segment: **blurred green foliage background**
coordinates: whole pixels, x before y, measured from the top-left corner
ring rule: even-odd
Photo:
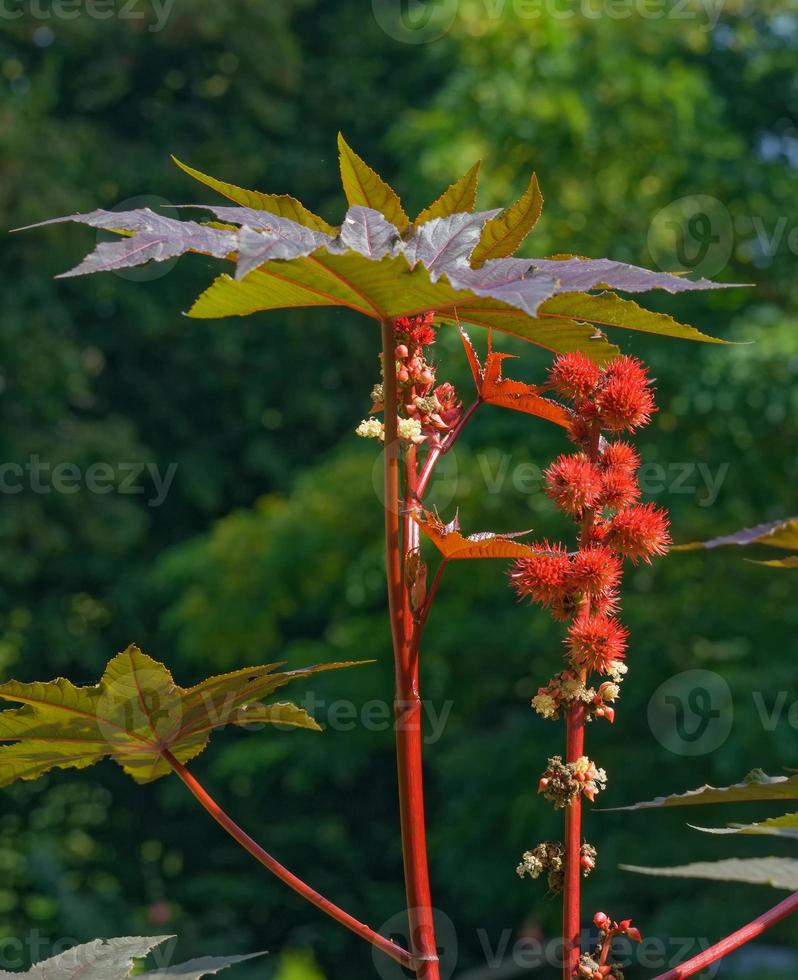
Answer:
[[[304,0],[152,3],[71,6],[7,1],[0,17],[0,223],[5,230],[58,214],[129,204],[203,202],[211,197],[171,165],[168,154],[243,186],[293,194],[334,222],[343,212],[334,147],[337,129],[419,209],[481,156],[480,206],[507,203],[537,170],[546,199],[545,215],[526,247],[529,254],[569,252],[672,267],[662,209],[699,194],[713,199],[712,275],[757,286],[713,295],[654,299],[658,307],[741,346],[696,345],[616,331],[612,339],[652,362],[662,411],[638,441],[645,462],[664,464],[668,478],[651,498],[671,508],[677,541],[712,535],[798,511],[798,322],[794,268],[798,243],[798,14],[790,0],[628,4],[439,3],[428,28],[417,7],[382,2]],[[368,705],[392,697],[378,504],[373,488],[374,447],[354,439],[378,370],[375,326],[343,311],[277,312],[229,322],[189,321],[180,314],[215,273],[214,263],[195,256],[163,269],[54,283],[93,240],[89,231],[57,228],[2,239],[4,297],[0,335],[1,460],[18,464],[178,468],[161,505],[145,476],[142,493],[38,492],[31,483],[0,498],[0,674],[26,680],[62,675],[93,683],[108,657],[134,640],[170,666],[182,685],[239,664],[374,658],[376,665],[323,679],[311,690],[327,733],[224,734],[194,766],[238,820],[284,861],[356,914],[379,926],[403,908],[391,732],[368,721]],[[20,969],[61,941],[153,931],[180,934],[180,956],[270,949],[276,955],[234,976],[302,980],[374,976],[370,953],[251,864],[171,779],[139,789],[110,763],[86,773],[62,773],[3,792],[0,802],[0,967]],[[545,758],[561,747],[561,732],[529,711],[529,696],[557,669],[561,629],[513,600],[499,562],[447,572],[424,648],[424,690],[445,723],[427,749],[435,904],[456,924],[458,977],[515,977],[512,949],[518,938],[556,936],[559,908],[540,883],[520,882],[513,870],[522,851],[557,831],[558,819],[534,792]],[[632,631],[631,671],[615,725],[590,729],[591,755],[611,773],[605,807],[795,764],[797,734],[786,711],[767,726],[757,705],[795,701],[795,580],[720,552],[679,554],[629,573],[625,618]],[[791,852],[777,842],[704,837],[684,826],[693,813],[591,814],[587,834],[601,845],[599,871],[586,886],[586,908],[631,917],[675,957],[675,936],[710,942],[775,901],[765,888],[637,878],[614,870],[618,862],[664,864],[713,857]],[[446,517],[458,506],[465,528],[562,530],[542,494],[517,477],[530,462],[543,467],[565,442],[537,420],[487,408],[478,416],[435,494]],[[696,666],[720,674],[732,689],[732,735],[710,753],[687,758],[665,750],[648,723],[647,705],[660,683]],[[745,960],[753,977],[794,978],[798,968],[778,952],[797,938],[787,922]],[[438,341],[439,377],[469,384],[455,332],[444,327]],[[536,347],[509,344],[518,377],[540,379],[549,359]],[[759,815],[731,809],[699,814],[704,825]],[[486,954],[509,937],[503,971],[486,969]],[[701,472],[722,478],[717,494],[708,493]],[[679,487],[679,463],[694,467]]]

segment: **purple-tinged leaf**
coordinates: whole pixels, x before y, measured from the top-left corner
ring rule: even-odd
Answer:
[[[758,544],[790,550],[798,550],[798,517],[794,517],[761,524],[750,528],[741,530],[728,535],[721,536],[702,542],[693,542],[674,546],[674,550],[684,550],[713,549],[718,547],[734,545],[743,546],[753,544]]]
[[[468,258],[479,240],[485,223],[499,213],[500,208],[488,211],[459,213],[440,218],[435,218],[418,227],[405,246],[404,254],[412,269],[420,261],[430,273],[434,282],[442,272],[448,274],[455,269],[468,269]]]
[[[655,289],[662,289],[671,293],[722,288],[728,288],[735,284],[713,282],[706,279],[691,280],[668,273],[657,272],[607,259],[590,259],[572,258],[564,260],[550,259],[530,259],[531,266],[558,279],[557,292],[582,292],[601,287],[616,289],[626,292],[643,292]]]
[[[531,316],[535,315],[539,306],[557,292],[557,282],[553,276],[530,271],[530,260],[509,258],[488,261],[480,269],[463,268],[444,271],[455,289],[466,289],[479,296],[495,299],[522,310]]]
[[[125,237],[115,242],[102,243],[76,267],[57,278],[62,278],[141,265],[149,261],[163,261],[192,251],[224,258],[237,250],[237,237],[234,233],[204,226],[192,221],[185,222],[159,215],[146,208],[137,211],[115,212],[100,210],[48,220],[28,227],[36,227],[66,222],[74,222],[122,234],[133,233],[132,237]]]
[[[386,219],[380,212],[364,206],[356,205],[349,208],[342,224],[339,238],[341,246],[351,249],[368,258],[378,260],[392,254],[400,242],[400,234],[397,228]]]
[[[276,218],[271,230],[255,230],[246,226],[241,229],[237,236],[238,246],[238,261],[236,271],[236,279],[242,279],[266,261],[275,260],[289,260],[308,255],[321,246],[329,243],[333,240],[324,233],[312,230],[287,219]]]

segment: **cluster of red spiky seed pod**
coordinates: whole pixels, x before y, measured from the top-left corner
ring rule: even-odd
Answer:
[[[406,441],[417,444],[439,445],[441,440],[458,422],[462,413],[462,404],[454,387],[447,382],[436,386],[436,368],[426,358],[424,349],[435,343],[434,312],[428,312],[417,316],[398,318],[394,323],[396,344],[395,352],[398,400],[397,407],[399,436]],[[374,418],[362,421],[356,432],[365,437],[384,438],[382,423]],[[372,393],[372,412],[384,411],[384,392],[382,384],[377,384]]]
[[[510,574],[517,593],[546,607],[555,619],[570,622],[565,655],[571,668],[582,678],[593,671],[619,682],[627,641],[627,631],[616,617],[624,558],[635,563],[665,552],[669,543],[667,514],[660,508],[639,502],[640,491],[635,474],[641,461],[631,445],[619,439],[608,440],[601,434],[635,430],[648,423],[655,408],[652,386],[644,365],[634,357],[620,356],[601,368],[579,352],[558,356],[550,372],[549,387],[572,402],[570,436],[578,451],[558,457],[544,474],[547,495],[580,526],[578,550],[571,554],[563,544],[544,541],[534,546],[537,555],[516,561]],[[601,713],[612,720],[613,709]]]

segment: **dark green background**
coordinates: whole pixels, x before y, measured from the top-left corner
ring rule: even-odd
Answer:
[[[616,331],[612,339],[649,360],[658,379],[660,414],[638,440],[645,461],[729,466],[716,501],[672,487],[652,498],[671,508],[676,540],[691,540],[796,512],[798,369],[795,265],[798,146],[797,16],[790,2],[726,2],[713,28],[699,2],[645,18],[642,4],[569,7],[461,0],[449,30],[427,43],[391,19],[392,5],[361,2],[176,0],[161,31],[146,0],[112,18],[7,0],[0,16],[0,223],[5,230],[55,215],[160,199],[176,204],[214,199],[170,164],[169,154],[244,186],[294,194],[333,222],[343,213],[335,152],[336,130],[398,187],[412,212],[482,156],[481,207],[508,202],[536,168],[547,204],[527,254],[571,252],[667,266],[667,255],[648,253],[648,230],[660,209],[686,196],[709,195],[732,230],[731,256],[716,275],[757,288],[652,302],[714,334],[752,344],[721,348]],[[93,232],[61,227],[2,239],[2,462],[146,463],[179,469],[163,506],[148,506],[149,495],[25,492],[0,495],[0,674],[27,680],[62,675],[92,683],[109,657],[135,639],[187,684],[218,670],[283,658],[295,665],[341,658],[375,659],[378,664],[312,684],[324,722],[332,701],[390,699],[391,671],[380,554],[380,513],[372,485],[374,447],[353,437],[378,368],[375,325],[342,311],[277,312],[234,321],[191,321],[180,315],[216,272],[216,263],[195,256],[140,274],[54,282],[95,240]],[[5,791],[0,806],[0,967],[22,968],[7,940],[41,938],[41,956],[60,940],[149,932],[179,933],[179,954],[273,951],[264,963],[229,976],[309,980],[375,976],[369,952],[249,862],[199,810],[174,779],[139,789],[108,762],[91,772],[59,774]],[[530,712],[527,699],[557,668],[561,629],[514,600],[499,562],[450,569],[423,649],[425,690],[438,711],[449,701],[449,722],[427,753],[434,902],[457,925],[460,974],[481,968],[503,935],[555,936],[559,903],[513,873],[521,851],[557,831],[558,820],[534,792],[545,758],[561,748],[561,731]],[[605,806],[796,764],[797,731],[784,716],[768,731],[753,698],[794,700],[795,579],[722,552],[681,554],[629,573],[624,617],[631,630],[630,675],[615,725],[590,730],[591,754],[611,775]],[[193,768],[266,847],[354,913],[379,926],[402,908],[391,733],[353,732],[222,734]],[[665,864],[704,858],[791,852],[777,841],[704,837],[684,825],[757,817],[763,808],[590,815],[586,833],[600,845],[600,869],[586,887],[586,910],[631,917],[677,956],[673,937],[718,938],[780,897],[765,888],[642,878],[614,870],[618,862]],[[457,450],[456,498],[465,527],[562,531],[543,495],[512,486],[514,466],[547,463],[565,440],[534,419],[486,408]],[[695,666],[722,675],[733,690],[732,736],[711,753],[683,758],[660,746],[647,721],[648,700],[666,679]],[[444,327],[437,348],[439,375],[469,386],[455,334]],[[526,345],[517,376],[540,379],[549,358]],[[762,952],[753,956],[752,977],[793,977],[795,962],[771,973]],[[510,474],[500,495],[485,485],[505,455]],[[788,922],[768,936],[767,945],[789,947],[797,932]],[[630,978],[660,972],[635,966]]]

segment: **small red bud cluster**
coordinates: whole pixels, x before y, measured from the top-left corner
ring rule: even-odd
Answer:
[[[587,687],[577,672],[572,669],[567,669],[556,675],[544,686],[540,687],[531,704],[535,711],[544,718],[555,720],[559,719],[563,711],[575,703],[583,703],[586,708],[586,720],[590,720],[594,717],[603,717],[612,723],[616,714],[611,704],[618,698],[620,691],[619,684],[614,681],[605,681],[597,688]]]
[[[635,942],[641,942],[642,938],[638,929],[632,926],[630,918],[617,923],[603,912],[597,912],[592,920],[599,931],[599,940],[593,952],[582,955],[574,977],[586,980],[623,980],[623,974],[619,965],[608,962],[614,937],[624,936]]]
[[[623,440],[608,441],[600,434],[635,430],[648,423],[655,409],[652,386],[645,367],[636,357],[620,356],[601,368],[579,352],[558,356],[550,371],[549,386],[572,403],[570,435],[578,451],[558,457],[545,473],[546,492],[556,505],[580,525],[579,548],[570,554],[564,545],[546,541],[533,545],[537,555],[517,561],[511,569],[511,580],[518,594],[544,606],[556,620],[570,622],[566,645],[568,664],[582,677],[594,671],[619,681],[629,633],[616,617],[624,558],[636,563],[666,552],[669,542],[667,513],[651,504],[639,504],[640,491],[635,474],[641,462],[633,447]],[[612,720],[615,715],[602,695],[594,704],[594,715]],[[556,716],[550,704],[544,700],[550,718]],[[554,696],[549,690],[538,692]]]
[[[567,807],[582,794],[593,803],[597,793],[605,788],[607,779],[605,770],[597,767],[588,757],[582,756],[570,763],[565,764],[560,756],[554,756],[548,760],[548,765],[538,784],[538,791],[558,809]]]
[[[396,408],[399,419],[399,436],[415,444],[439,445],[442,439],[458,422],[462,413],[462,404],[454,387],[448,383],[436,384],[436,367],[427,361],[424,349],[435,343],[434,312],[429,312],[416,316],[402,317],[393,322],[396,345],[394,351],[396,366],[398,397]],[[358,435],[382,438],[382,428],[375,418],[362,422],[358,429]],[[384,386],[378,384],[372,393],[372,412],[384,411]]]

